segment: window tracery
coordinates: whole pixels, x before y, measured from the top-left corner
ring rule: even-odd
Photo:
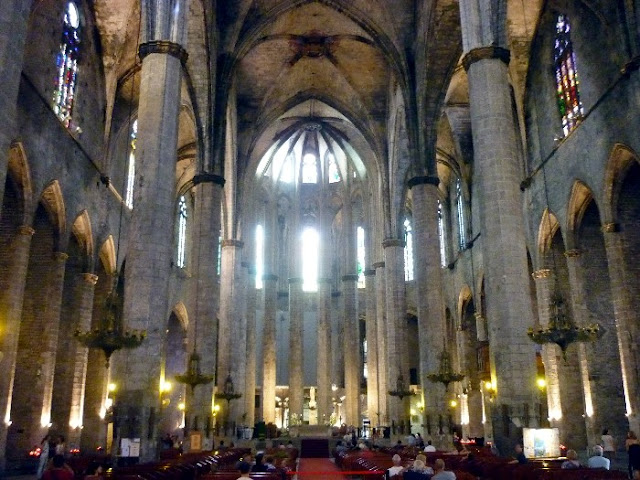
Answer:
[[[184,195],[181,195],[178,204],[178,237],[177,258],[176,263],[179,268],[184,268],[186,265],[186,247],[187,225],[187,219],[188,215],[186,199]]]
[[[414,266],[413,249],[412,226],[410,221],[407,217],[404,222],[404,241],[405,239],[404,255],[405,281],[412,281],[414,278]]]
[[[138,123],[137,119],[132,123],[129,139],[129,149],[128,168],[127,183],[125,201],[126,206],[131,209],[133,208],[133,194],[135,179],[135,158],[137,139],[137,127]]]
[[[558,107],[562,120],[562,125],[564,136],[568,135],[577,125],[583,116],[583,109],[579,94],[579,83],[575,55],[570,35],[571,31],[571,26],[568,19],[563,13],[557,16],[556,27],[556,32],[554,46],[554,58]]]
[[[63,124],[68,128],[71,124],[72,115],[77,83],[78,60],[80,51],[80,22],[79,11],[74,1],[69,1],[66,6],[63,23],[63,29],[59,52],[56,58],[56,67],[57,75],[55,81],[55,87],[53,99],[53,110]]]

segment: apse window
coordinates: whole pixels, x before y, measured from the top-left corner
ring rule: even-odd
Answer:
[[[331,154],[329,154],[328,168],[329,182],[330,184],[340,182],[340,176],[338,166],[334,156]]]
[[[137,139],[137,129],[138,123],[136,119],[131,126],[131,129],[129,137],[129,149],[128,168],[127,183],[125,201],[126,206],[131,209],[133,208],[133,194],[135,178],[135,159]]]
[[[281,167],[280,174],[279,178],[281,182],[286,183],[292,183],[294,180],[294,167],[293,163],[292,158],[287,157],[283,162]]]
[[[357,287],[360,288],[365,288],[365,284],[366,285],[364,272],[365,266],[365,233],[363,227],[357,226],[357,276],[358,274]]]
[[[447,267],[446,248],[444,222],[443,209],[440,200],[438,200],[438,208],[437,212],[438,216],[438,231],[440,248],[441,266],[444,267]]]
[[[311,184],[317,183],[318,178],[317,167],[317,163],[316,156],[312,154],[308,153],[303,156],[302,165],[302,183]]]
[[[404,222],[404,238],[405,242],[404,253],[405,281],[412,281],[414,278],[414,269],[413,246],[413,241],[412,226],[410,221],[407,217]]]
[[[71,122],[77,84],[78,62],[80,51],[80,20],[79,11],[75,2],[68,2],[64,12],[62,36],[58,53],[56,57],[56,71],[55,86],[53,100],[53,109],[58,118],[67,128],[71,126]]]
[[[462,183],[460,178],[457,178],[456,183],[456,205],[458,225],[458,230],[459,250],[465,250],[467,245],[466,244],[466,228],[464,203],[464,199],[462,191]]]
[[[262,225],[256,225],[255,240],[256,256],[255,260],[256,262],[256,289],[263,289],[264,262],[264,231]]]
[[[184,268],[186,264],[186,245],[187,223],[188,212],[186,199],[184,195],[181,195],[178,204],[178,243],[176,264],[180,268]]]
[[[302,290],[308,292],[315,292],[318,288],[318,260],[319,238],[318,232],[314,228],[308,227],[303,230],[301,239],[302,245],[302,273],[303,281]]]
[[[561,14],[557,16],[556,27],[556,32],[554,44],[554,56],[556,88],[558,107],[562,122],[563,134],[566,136],[575,128],[584,115],[583,108],[579,94],[579,82],[575,56],[571,39],[571,26],[566,15]]]

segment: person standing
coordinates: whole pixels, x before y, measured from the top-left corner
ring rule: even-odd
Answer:
[[[616,451],[615,441],[612,435],[610,435],[608,429],[604,429],[601,437],[602,445],[605,457],[611,460],[615,458],[615,449]]]
[[[628,469],[629,477],[632,478],[635,470],[640,470],[640,442],[637,437],[636,433],[633,431],[629,431],[626,439],[625,444],[628,455]]]
[[[39,480],[42,478],[43,474],[48,462],[49,456],[49,449],[50,451],[49,439],[50,437],[48,433],[41,441],[40,446],[41,451],[40,454],[38,467],[37,472],[37,479]]]
[[[66,448],[65,442],[65,438],[62,434],[58,437],[58,441],[55,446],[55,455],[60,455],[64,457]]]

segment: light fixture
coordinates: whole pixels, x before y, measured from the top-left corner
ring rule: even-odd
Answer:
[[[405,397],[410,396],[416,395],[416,392],[411,389],[410,387],[405,384],[404,378],[402,374],[399,374],[396,384],[396,389],[388,392],[388,394],[392,396],[397,397],[401,400]]]
[[[546,388],[546,379],[542,377],[538,377],[536,381],[536,384],[539,389],[541,389],[541,390]]]
[[[452,408],[453,408],[457,407],[458,404],[456,400],[454,399],[452,399],[449,403]]]
[[[172,389],[172,384],[169,382],[165,380],[162,380],[159,387],[160,393],[167,393],[171,391]]]
[[[440,363],[438,371],[427,375],[428,380],[435,383],[440,383],[444,384],[446,390],[448,390],[448,385],[453,382],[461,381],[465,376],[464,374],[458,372],[454,372],[452,366],[451,358],[445,344],[440,355]]]
[[[108,392],[112,393],[116,391],[117,387],[118,386],[114,383],[109,383],[108,386]]]

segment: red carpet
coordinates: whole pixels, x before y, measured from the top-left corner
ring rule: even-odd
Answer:
[[[341,473],[340,469],[328,458],[300,458],[298,472],[298,480],[347,480],[347,477]],[[310,473],[305,475],[305,472],[309,472]]]

